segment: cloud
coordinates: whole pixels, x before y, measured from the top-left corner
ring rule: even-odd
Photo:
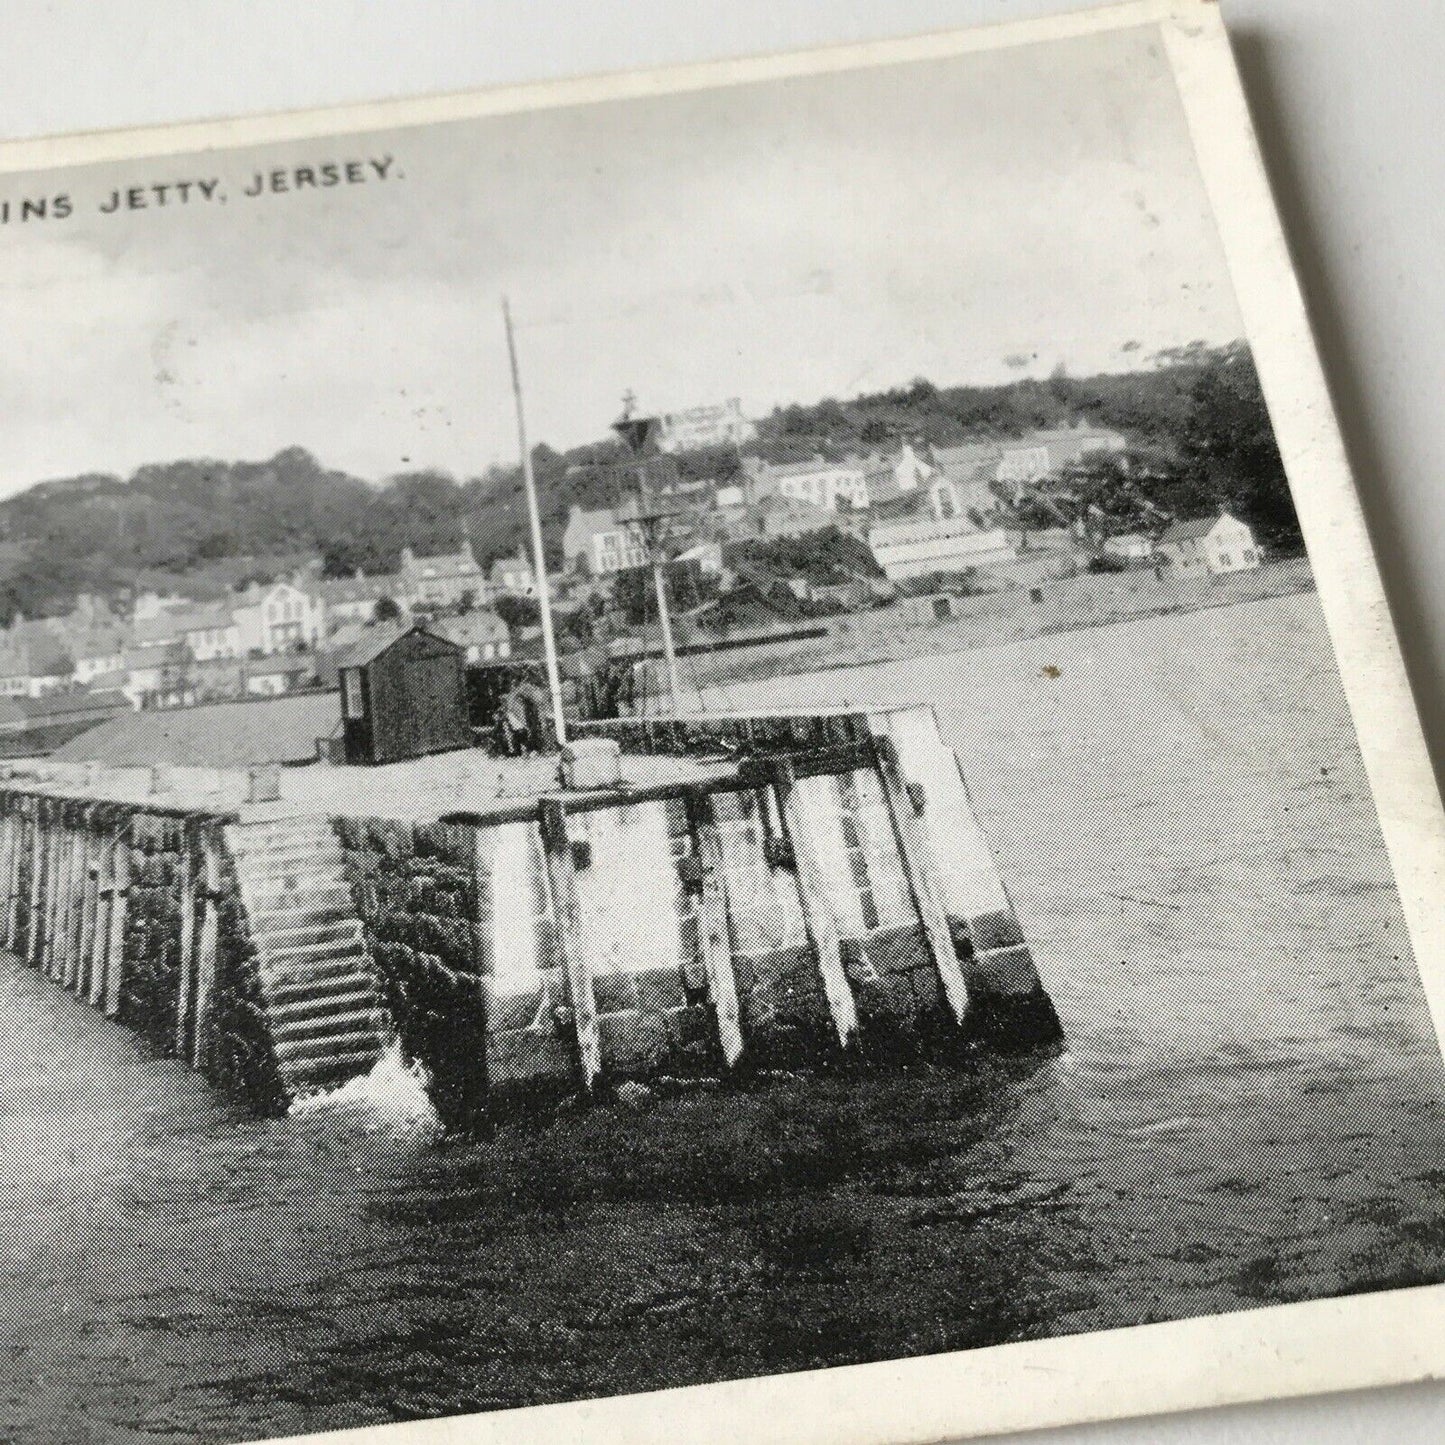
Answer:
[[[1175,90],[1148,29],[935,62],[276,147],[74,171],[65,182],[88,202],[62,230],[0,230],[0,319],[10,344],[0,367],[8,423],[0,437],[0,491],[73,470],[119,470],[177,455],[260,456],[299,443],[332,464],[374,477],[411,465],[475,473],[516,450],[498,298],[509,293],[517,316],[532,435],[562,447],[603,433],[626,387],[656,410],[737,395],[749,411],[928,376],[938,382],[1004,380],[1049,355],[1078,373],[1118,364],[1123,344],[1148,350],[1238,335],[1240,324]],[[252,170],[381,153],[393,154],[405,180],[244,201],[238,193]],[[115,187],[199,173],[223,176],[229,203],[101,218],[93,203]]]

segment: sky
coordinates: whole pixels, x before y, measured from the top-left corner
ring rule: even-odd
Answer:
[[[0,496],[45,479],[184,457],[261,458],[293,444],[364,478],[432,467],[469,477],[518,452],[499,298],[509,295],[515,317],[531,439],[561,448],[604,436],[630,389],[645,413],[739,397],[747,413],[929,379],[940,385],[1127,368],[1164,347],[1243,334],[1172,77],[1152,27],[924,62],[322,140],[0,177],[12,219],[0,224]],[[246,196],[255,173],[350,162],[365,182]],[[214,198],[157,205],[153,185],[214,178]],[[17,221],[21,198],[69,196],[69,217]],[[102,213],[114,190],[144,189],[148,206]]]

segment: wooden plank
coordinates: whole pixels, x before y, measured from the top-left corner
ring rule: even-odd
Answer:
[[[104,1009],[107,1016],[114,1018],[119,1014],[121,1006],[121,994],[124,972],[124,940],[130,873],[131,849],[128,837],[123,833],[117,840],[113,857],[112,890],[107,951]]]
[[[204,1069],[208,1061],[208,1028],[213,1006],[217,959],[221,870],[220,840],[217,828],[205,827],[199,836],[202,855],[201,880],[204,892],[201,902],[202,916],[197,954],[197,980],[195,1019],[191,1063],[198,1069]]]
[[[575,861],[566,826],[566,809],[559,799],[543,799],[539,807],[545,871],[558,947],[561,952],[568,982],[569,1002],[573,1012],[579,1075],[585,1091],[593,1090],[602,1071],[601,1046],[594,990],[576,892]]]
[[[969,1004],[967,983],[952,938],[944,906],[945,895],[925,827],[903,777],[896,747],[891,736],[881,735],[873,739],[878,774],[911,895],[922,924],[928,950],[939,977],[942,990],[955,1020],[962,1024]]]
[[[176,1000],[175,1047],[178,1058],[189,1059],[191,1055],[192,987],[195,976],[194,950],[196,917],[194,840],[191,828],[183,824],[180,837],[178,891],[179,921],[179,963]]]
[[[721,841],[710,796],[697,791],[688,797],[688,814],[697,857],[702,870],[701,892],[697,910],[699,945],[706,970],[722,1056],[727,1067],[734,1068],[742,1054],[744,1045],[740,1020],[740,1010],[729,934],[728,907]]]
[[[841,1045],[846,1049],[856,1042],[859,1027],[856,1003],[843,966],[841,944],[813,832],[814,823],[807,806],[796,785],[796,777],[791,760],[775,760],[772,766],[772,779],[783,827],[791,846],[798,879],[805,924]]]

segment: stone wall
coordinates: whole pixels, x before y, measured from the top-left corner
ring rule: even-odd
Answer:
[[[418,825],[388,820],[342,819],[335,824],[359,910],[368,930],[372,958],[403,1049],[409,1058],[423,1060],[429,1074],[431,1099],[443,1124],[452,1129],[474,1129],[483,1118],[487,1081],[484,975],[488,966],[488,932],[484,926],[480,882],[474,863],[475,830],[441,823]]]
[[[625,1080],[888,1061],[978,1047],[1026,1050],[1057,1043],[1060,1028],[970,808],[958,769],[925,708],[921,716],[689,720],[601,728],[631,749],[733,755],[741,765],[733,777],[651,790],[632,800],[578,793],[541,799],[534,820],[455,816],[445,825],[337,819],[354,895],[405,1051],[425,1066],[438,1112],[451,1129],[478,1129],[512,1102],[563,1090],[606,1090]]]
[[[222,835],[225,818],[209,814],[0,790],[0,944],[139,1035],[157,1056],[182,1059],[256,1113],[283,1112],[287,1101],[280,1084],[267,1015],[260,998],[248,925]]]

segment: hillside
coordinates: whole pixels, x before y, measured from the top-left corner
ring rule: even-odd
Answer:
[[[130,477],[87,475],[39,483],[0,504],[0,621],[61,611],[82,591],[114,595],[137,585],[182,585],[203,595],[284,570],[299,557],[321,554],[330,573],[391,570],[406,543],[420,550],[452,548],[465,526],[484,562],[515,549],[526,533],[520,468],[494,468],[482,477],[462,480],[434,472],[409,473],[374,483],[328,468],[304,450],[292,447],[265,461],[180,460],[143,466]],[[747,449],[775,460],[889,447],[904,439],[940,446],[1082,421],[1123,432],[1149,459],[1146,484],[1168,498],[1170,511],[1188,515],[1227,502],[1277,548],[1297,550],[1300,537],[1251,358],[1242,345],[1213,349],[1197,346],[1153,358],[1134,372],[1079,378],[1061,374],[991,387],[940,387],[921,379],[903,389],[779,408],[759,420],[759,436]],[[533,455],[549,552],[557,547],[570,503],[596,507],[614,499],[619,482],[601,464],[618,458],[617,446],[604,442],[562,453],[540,444]],[[699,453],[677,459],[684,474],[718,476],[737,468],[736,455]]]

